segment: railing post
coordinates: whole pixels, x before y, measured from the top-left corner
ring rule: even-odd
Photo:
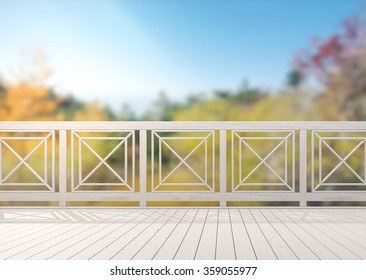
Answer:
[[[147,181],[146,183],[147,170],[146,166],[147,160],[147,134],[146,130],[140,130],[139,139],[139,150],[140,164],[139,168],[140,184],[140,207],[146,207],[146,189]]]
[[[59,130],[59,206],[62,207],[67,207],[66,202],[67,182],[67,134],[66,130]]]
[[[225,130],[220,130],[220,170],[220,207],[225,207],[226,205],[226,194],[227,182],[226,178],[227,172],[227,146],[226,148],[227,141],[226,137],[227,131]]]
[[[300,153],[299,156],[299,181],[300,203],[300,207],[306,207],[307,205],[306,195],[307,191],[307,131],[305,130],[300,130],[299,149]]]

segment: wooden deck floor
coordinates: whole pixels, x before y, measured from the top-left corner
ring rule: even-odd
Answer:
[[[219,209],[215,208],[205,209],[160,208],[106,209],[4,209],[0,210],[0,259],[75,259],[79,260],[92,259],[245,259],[360,259],[366,259],[366,209],[294,208],[239,208]]]

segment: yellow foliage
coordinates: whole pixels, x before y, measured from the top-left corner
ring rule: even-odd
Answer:
[[[93,103],[87,104],[80,110],[81,111],[76,112],[73,120],[76,121],[108,121],[109,119],[108,115],[104,112],[103,111],[100,105],[96,102]]]
[[[301,121],[332,120],[339,120],[340,114],[340,108],[336,101],[323,96],[316,98],[304,93],[283,93],[281,94],[268,96],[255,104],[251,105],[231,100],[209,100],[203,103],[197,104],[179,112],[172,118],[176,121]]]
[[[60,101],[60,99],[53,100],[48,97],[49,93],[49,89],[45,87],[35,87],[24,84],[20,84],[8,88],[4,98],[0,100],[0,120],[5,121],[45,121],[60,120],[61,116],[59,116],[55,113]]]
[[[195,105],[191,107],[176,114],[173,118],[174,121],[229,121],[248,120],[250,114],[252,110],[250,106],[245,105],[241,104],[228,100],[207,100],[206,102]]]

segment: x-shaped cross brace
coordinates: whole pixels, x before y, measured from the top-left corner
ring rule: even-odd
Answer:
[[[162,141],[168,148],[180,161],[180,163],[161,181],[159,185],[163,184],[180,166],[184,164],[201,182],[202,180],[202,183],[206,184],[205,179],[204,181],[198,173],[186,162],[191,155],[206,141],[202,140],[186,157],[183,158],[176,153],[176,152],[169,144],[162,140],[159,141]]]
[[[121,178],[121,176],[109,165],[106,162],[117,149],[124,143],[126,139],[124,139],[115,146],[117,147],[114,148],[103,158],[97,153],[94,150],[89,144],[82,139],[80,137],[81,143],[82,143],[101,161],[87,174],[73,190],[77,190],[82,184],[86,182],[86,181],[91,175],[95,173],[98,168],[103,164],[120,180],[123,184],[126,184],[125,180]]]
[[[241,184],[244,184],[247,179],[261,166],[264,164],[285,186],[291,189],[291,188],[275,170],[266,162],[271,155],[286,141],[284,140],[283,140],[276,145],[263,159],[245,140],[241,139],[241,142],[249,148],[253,153],[260,161],[260,163],[253,169],[249,172],[245,178],[241,180],[241,181],[235,189],[239,188]]]
[[[334,150],[330,145],[323,140],[320,141],[326,145],[327,147],[340,161],[321,181],[314,189],[315,190],[317,190],[321,185],[323,183],[343,164],[362,182],[363,182],[364,184],[365,180],[361,178],[353,168],[346,162],[348,159],[361,145],[365,143],[365,140],[363,140],[358,144],[356,145],[354,149],[353,149],[343,158],[336,152]]]
[[[5,145],[20,161],[2,180],[1,183],[3,183],[10,178],[15,171],[19,169],[22,164],[24,164],[40,181],[48,187],[50,188],[50,187],[38,173],[26,162],[41,145],[44,144],[47,139],[46,137],[46,139],[41,141],[32,149],[30,153],[23,158],[7,143],[1,139],[1,143]]]

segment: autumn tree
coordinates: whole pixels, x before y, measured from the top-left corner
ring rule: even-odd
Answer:
[[[339,32],[323,40],[317,39],[313,41],[312,47],[301,53],[296,57],[295,62],[296,67],[304,74],[308,77],[314,77],[323,88],[324,105],[331,103],[336,106],[333,108],[340,112],[340,119],[347,120],[366,120],[366,20],[360,15],[356,15],[344,21]]]
[[[39,47],[32,51],[23,51],[22,56],[22,62],[15,68],[11,70],[15,81],[12,83],[6,82],[0,79],[0,120],[5,121],[43,121],[70,120],[110,120],[112,117],[112,112],[96,103],[85,103],[75,98],[72,94],[64,95],[58,94],[49,83],[53,71],[48,64],[48,57]]]
[[[0,119],[3,121],[21,121],[54,120],[60,120],[62,117],[55,112],[61,100],[60,98],[52,99],[49,96],[49,89],[41,86],[35,87],[25,84],[20,84],[18,85],[8,87],[3,97],[0,101]]]

